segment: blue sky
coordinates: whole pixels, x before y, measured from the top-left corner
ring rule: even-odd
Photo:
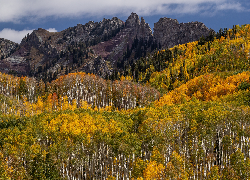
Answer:
[[[153,30],[154,24],[156,22],[162,17],[167,17],[176,19],[180,22],[186,22],[199,21],[204,23],[209,28],[213,28],[216,32],[221,28],[232,28],[233,25],[237,25],[250,24],[250,0],[166,0],[104,0],[41,0],[0,0],[0,38],[8,39],[18,43],[20,43],[22,38],[28,33],[31,33],[34,29],[43,28],[53,32],[60,31],[78,24],[84,24],[91,20],[92,21],[100,21],[104,18],[109,19],[113,17],[117,17],[122,20],[125,21],[132,11],[136,13],[141,17],[143,17]]]

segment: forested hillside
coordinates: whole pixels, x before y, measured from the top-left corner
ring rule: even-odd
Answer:
[[[79,73],[70,73],[50,82],[45,82],[27,77],[17,77],[5,74],[0,74],[0,179],[7,179],[250,179],[250,73],[249,69],[250,43],[250,25],[236,26],[224,32],[193,42],[176,46],[172,48],[158,51],[153,54],[130,63],[121,65],[123,71],[115,73],[105,80],[93,74]]]

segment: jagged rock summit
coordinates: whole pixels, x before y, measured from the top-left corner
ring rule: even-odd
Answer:
[[[20,75],[26,75],[38,77],[49,81],[56,78],[61,75],[71,72],[82,71],[89,73],[94,73],[103,77],[111,74],[114,70],[118,70],[135,61],[139,58],[145,56],[156,49],[165,48],[169,48],[179,44],[185,43],[198,40],[202,36],[207,37],[212,30],[208,29],[204,24],[199,22],[185,23],[179,23],[177,20],[168,18],[161,18],[158,22],[154,24],[154,34],[148,24],[142,17],[140,18],[136,13],[132,13],[125,22],[115,17],[111,19],[104,19],[99,22],[90,21],[84,25],[80,24],[66,29],[60,32],[49,32],[41,28],[27,35],[22,41],[20,45],[4,40],[0,39],[0,56],[2,60],[0,62],[0,71],[6,73],[14,73]]]
[[[119,32],[111,39],[105,42],[102,42],[92,47],[95,53],[100,56],[106,60],[110,61],[113,65],[116,64],[116,63],[118,59],[122,59],[124,57],[122,57],[127,48],[132,46],[134,39],[138,38],[136,39],[152,40],[153,38],[152,32],[150,28],[149,24],[145,23],[145,21],[142,17],[140,22],[139,17],[136,13],[132,13],[128,18]]]
[[[152,38],[152,31],[148,23],[146,23],[144,19],[142,18],[144,17],[141,17],[141,21],[139,20],[139,16],[135,13],[132,12],[131,14],[126,21],[125,26],[125,27],[129,28],[133,28],[134,29],[134,33],[136,33],[138,39],[139,38],[146,38],[147,40],[151,38]]]
[[[154,24],[154,33],[153,35],[156,41],[160,43],[164,48],[170,48],[174,46],[179,44],[183,44],[194,41],[199,40],[200,37],[205,36],[203,37],[209,36],[209,34],[214,31],[212,30],[207,28],[203,23],[199,22],[184,23],[180,23],[175,19],[168,18],[164,17],[166,18],[161,18],[158,22]]]

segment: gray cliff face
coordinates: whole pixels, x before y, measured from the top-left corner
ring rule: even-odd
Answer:
[[[158,22],[154,24],[154,33],[153,35],[155,40],[161,44],[163,48],[170,48],[176,45],[180,44],[184,44],[190,42],[199,40],[199,38],[203,36],[205,37],[209,35],[213,30],[208,29],[203,23],[199,22],[183,23],[179,23],[176,19],[166,18],[161,18]]]
[[[96,22],[90,21],[84,25],[79,24],[75,27],[69,28],[63,31],[63,40],[65,40],[69,42],[70,43],[74,42],[78,43],[83,41],[84,42],[99,43],[99,41],[104,41],[110,37],[113,36],[123,28],[124,24],[125,23],[116,17],[115,17],[111,19],[105,19],[105,18],[101,21],[100,22]]]
[[[145,21],[142,16],[140,22],[139,17],[136,13],[131,13],[131,14],[126,21],[125,26],[126,28],[134,30],[133,31],[135,35],[136,33],[137,38],[143,38],[148,40],[148,39],[153,37],[151,28],[150,28],[149,24],[145,22]]]
[[[0,59],[2,59],[6,58],[15,51],[18,46],[18,44],[9,40],[1,38],[0,39]]]
[[[26,71],[26,67],[25,58],[22,57],[17,54],[14,54],[20,49],[20,45],[19,44],[6,39],[0,38],[0,72],[9,73],[13,72],[14,69],[20,72],[20,74],[25,75],[24,71]]]

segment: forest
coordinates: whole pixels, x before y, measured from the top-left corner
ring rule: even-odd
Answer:
[[[182,44],[169,49],[162,49],[129,64],[121,65],[123,69],[110,79],[104,79],[93,74],[88,74],[83,72],[69,73],[49,82],[30,77],[21,77],[0,73],[0,179],[122,179],[167,179],[171,180],[192,179],[219,179],[223,180],[250,179],[250,173],[250,29],[250,25],[237,26],[206,38],[202,38],[198,41]]]

